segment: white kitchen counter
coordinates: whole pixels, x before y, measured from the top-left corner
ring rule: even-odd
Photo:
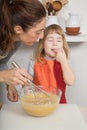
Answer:
[[[21,104],[4,104],[0,112],[0,130],[87,130],[87,126],[80,112],[80,110],[79,110],[77,105],[73,104],[60,104],[58,108],[55,112],[48,116],[44,117],[32,117],[26,114],[22,109],[20,105]]]
[[[87,106],[79,106],[79,108],[85,121],[87,125]]]

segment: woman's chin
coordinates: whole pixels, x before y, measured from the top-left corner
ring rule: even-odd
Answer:
[[[30,46],[34,45],[34,42],[30,42],[28,43],[24,43],[28,46]]]

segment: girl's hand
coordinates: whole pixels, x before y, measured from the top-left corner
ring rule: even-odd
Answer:
[[[61,63],[64,62],[68,61],[67,60],[65,53],[63,48],[61,48],[57,50],[56,56],[56,60]]]
[[[8,93],[7,94],[8,99],[13,102],[17,102],[18,100],[18,94],[16,88],[13,86],[8,86],[7,89]]]
[[[2,77],[2,79],[1,82],[3,82],[6,83],[7,85],[10,85],[10,86],[15,86],[20,84],[20,85],[24,85],[27,82],[27,79],[29,79],[32,80],[32,77],[28,74],[25,69],[22,68],[13,68],[13,69],[9,69],[9,70],[2,71],[0,73],[1,76],[0,77]],[[28,78],[26,79],[26,78]]]

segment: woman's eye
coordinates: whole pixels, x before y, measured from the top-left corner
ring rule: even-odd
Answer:
[[[42,29],[38,31],[37,30],[36,35],[40,35],[43,31],[44,33],[44,29]]]

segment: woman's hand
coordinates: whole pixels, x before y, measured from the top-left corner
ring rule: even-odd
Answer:
[[[32,77],[27,73],[25,69],[21,68],[12,68],[14,69],[5,70],[0,72],[0,82],[2,82],[6,83],[6,84],[11,86],[15,86],[21,84],[19,85],[23,85],[27,82],[27,78],[28,79],[32,80]]]
[[[7,94],[8,99],[13,102],[17,102],[18,100],[18,94],[16,88],[13,86],[8,86],[7,89],[8,93]]]

